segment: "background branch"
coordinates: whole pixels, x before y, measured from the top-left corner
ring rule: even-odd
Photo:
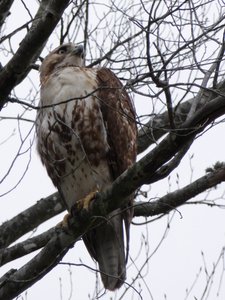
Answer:
[[[183,188],[179,189],[174,192],[169,193],[159,199],[154,201],[144,202],[139,202],[135,203],[134,210],[134,216],[137,217],[143,216],[147,217],[161,214],[165,214],[171,211],[184,204],[185,202],[201,193],[225,181],[225,168],[224,164],[218,169],[216,169],[200,178],[188,185]]]
[[[169,118],[168,116],[168,112],[165,111],[164,113],[151,117],[149,121],[145,124],[140,127],[138,134],[138,153],[145,151],[148,147],[156,142],[160,138],[167,133],[171,131],[170,126]],[[195,97],[181,103],[176,107],[175,112],[176,112],[174,118],[175,126],[178,127],[185,121],[187,117],[190,113],[190,109],[195,101]],[[222,81],[218,86],[217,90],[209,89],[205,89],[202,93],[196,109],[198,110],[202,107],[208,102],[214,99],[218,96],[218,92],[225,95],[225,81]]]

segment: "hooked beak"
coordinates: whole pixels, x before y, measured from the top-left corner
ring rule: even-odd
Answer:
[[[74,54],[79,56],[83,58],[84,54],[84,49],[83,45],[79,45],[75,46],[75,47],[73,51]]]

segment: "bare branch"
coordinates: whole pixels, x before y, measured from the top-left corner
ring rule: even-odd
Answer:
[[[149,121],[145,124],[140,127],[138,134],[138,153],[140,153],[147,149],[151,145],[155,143],[158,139],[167,133],[171,131],[170,124],[167,111],[163,113],[152,117],[151,117]],[[177,128],[186,120],[188,115],[190,115],[190,110],[192,106],[195,101],[195,97],[184,102],[179,104],[175,110],[176,112],[174,120]],[[203,91],[197,106],[198,110],[208,102],[211,101],[217,97],[219,90],[221,94],[225,94],[225,80],[218,85],[218,89],[216,90],[204,89],[204,93]]]
[[[59,197],[58,192],[46,198],[37,202],[37,203],[10,220],[3,223],[0,227],[0,248],[6,247],[28,232],[36,228],[40,224],[52,217],[60,213],[65,209]]]
[[[25,78],[31,68],[31,64],[34,63],[40,54],[48,38],[54,29],[68,4],[70,0],[61,1],[57,0],[51,1],[42,0],[39,8],[29,31],[26,36],[21,43],[17,51],[13,57],[8,63],[2,70],[0,74],[0,111],[3,106],[7,100],[7,97],[13,88]]]
[[[208,189],[214,187],[218,184],[225,181],[225,166],[223,165],[222,167],[211,172],[203,176],[185,187],[168,194],[161,198],[152,202],[139,202],[135,204],[134,211],[134,217],[143,216],[152,216],[160,214],[165,214],[178,207],[182,205],[187,201]]]
[[[218,97],[213,99],[199,110],[188,122],[182,124],[182,126],[174,133],[172,133],[166,138],[154,149],[141,160],[134,165],[129,172],[133,176],[127,175],[124,178],[124,184],[133,187],[132,190],[129,190],[128,194],[132,192],[142,184],[147,183],[151,183],[163,178],[176,168],[187,149],[176,156],[177,150],[179,154],[178,141],[180,140],[186,144],[189,140],[192,141],[197,132],[201,131],[215,118],[223,115],[225,107],[224,98]],[[7,246],[16,240],[25,233],[28,232],[49,218],[65,210],[65,208],[60,199],[59,195],[56,193],[49,197],[40,201],[32,207],[22,213],[11,220],[4,223],[0,226],[0,243],[1,247]],[[180,116],[179,122],[185,119],[191,106],[191,100],[180,105],[179,112],[175,115]],[[146,139],[145,144],[150,144],[153,139],[151,138],[152,133],[157,134],[157,126],[153,127],[150,137],[146,134],[148,133],[142,129],[139,134],[139,139]],[[161,124],[164,129],[159,130],[159,137],[166,133],[165,125],[167,113],[166,113],[159,116],[154,122],[157,124],[157,120],[160,120]],[[169,161],[175,154],[175,158],[166,166],[166,161]],[[205,94],[205,97],[214,94],[210,92]],[[131,186],[129,182],[130,178],[133,181]],[[121,178],[118,178],[118,185],[119,183]],[[116,198],[118,198],[116,193]]]
[[[0,250],[0,266],[2,266],[7,263],[11,261],[21,257],[39,249],[43,247],[48,243],[55,231],[55,227],[48,230],[48,231],[34,237],[26,240],[13,246],[8,248],[4,248]]]
[[[26,289],[41,278],[55,266],[73,244],[93,223],[93,216],[96,221],[97,216],[103,215],[109,213],[109,209],[111,210],[115,209],[114,202],[111,206],[107,194],[110,195],[110,191],[101,195],[97,200],[97,204],[92,205],[90,211],[81,211],[79,215],[75,218],[70,220],[70,234],[66,233],[62,230],[58,229],[42,251],[20,269],[7,278],[4,277],[4,283],[0,288],[0,295],[4,300],[7,294],[7,299],[11,299]],[[148,216],[163,213],[167,213],[178,206],[183,204],[190,198],[195,196],[208,188],[212,187],[225,180],[225,168],[224,166],[208,174],[197,180],[184,188],[173,193],[168,194],[157,201],[146,203],[137,203],[135,206],[135,216]],[[104,202],[107,206],[98,205],[100,200]]]
[[[12,299],[28,288],[37,281],[41,279],[45,275],[53,268],[54,268],[69,249],[69,248],[74,242],[74,237],[65,233],[66,232],[60,232],[56,233],[43,250],[30,261],[18,270],[14,270],[13,274],[7,278],[5,275],[4,280],[0,280],[1,281],[0,294],[0,299]]]
[[[215,73],[213,80],[213,88],[216,88],[218,83],[217,80],[218,80],[219,72],[220,65],[222,61],[223,56],[224,58],[225,48],[225,31],[224,29],[222,40],[222,46],[218,55],[218,58],[216,62]]]
[[[0,4],[0,31],[1,29],[1,28],[7,17],[9,16],[10,12],[9,12],[14,0],[2,0]]]

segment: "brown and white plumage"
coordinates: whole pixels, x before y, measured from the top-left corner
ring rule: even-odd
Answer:
[[[70,44],[65,44],[52,51],[44,60],[40,69],[41,91],[40,109],[37,115],[36,125],[37,139],[37,149],[50,177],[57,188],[66,204],[69,213],[75,202],[83,198],[95,190],[103,191],[124,171],[136,160],[136,130],[134,110],[130,99],[118,78],[107,68],[84,68],[83,63],[83,47]],[[124,247],[123,222],[125,222],[127,232],[126,236],[129,237],[129,226],[132,216],[132,210],[121,208],[110,214],[108,221],[87,233],[83,238],[86,245],[92,257],[98,261],[101,275],[105,288],[112,290],[120,287],[126,278],[126,256]],[[133,200],[130,196],[130,205]]]

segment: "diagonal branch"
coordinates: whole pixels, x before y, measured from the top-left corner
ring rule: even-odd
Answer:
[[[135,189],[145,182],[154,182],[168,175],[179,163],[181,154],[176,154],[180,152],[176,145],[176,139],[183,139],[183,143],[188,143],[188,126],[189,128],[189,133],[193,133],[193,138],[189,137],[191,142],[197,132],[192,132],[195,130],[201,131],[212,121],[216,118],[224,114],[225,108],[224,97],[215,98],[215,94],[213,91],[207,90],[202,97],[201,105],[206,104],[189,119],[189,123],[183,123],[182,127],[176,131],[179,136],[173,133],[141,160],[135,164],[132,168],[133,171],[132,184],[129,184],[129,177],[124,176],[127,178],[126,184],[131,186],[135,184],[134,190]],[[0,248],[6,247],[13,242],[26,233],[32,230],[48,219],[60,213],[65,210],[65,208],[58,193],[56,193],[46,198],[39,201],[34,205],[9,221],[7,221],[0,226]],[[166,128],[166,123],[168,119],[168,114],[166,113],[154,118],[148,127],[145,127],[139,131],[139,142],[138,146],[139,152],[143,151],[149,145],[153,143],[153,138],[158,139],[167,132]],[[180,124],[185,119],[191,106],[191,102],[195,100],[192,99],[179,105],[179,113],[176,113],[177,119],[177,124]],[[224,89],[225,81],[219,85],[222,91]],[[173,151],[165,159],[165,154],[170,152],[169,150]],[[143,168],[146,168],[145,176],[143,173]],[[152,163],[147,167],[148,161]],[[141,183],[135,183],[140,179]],[[207,103],[206,103],[207,99],[211,100]],[[201,126],[198,128],[198,122]],[[175,139],[171,139],[173,135]],[[171,144],[172,140],[175,144]],[[121,178],[118,178],[119,183]],[[184,146],[182,143],[181,148]]]
[[[167,195],[160,198],[154,201],[145,202],[139,201],[134,204],[134,217],[138,217],[142,216],[144,217],[155,216],[161,214],[166,214],[172,210],[184,204],[189,200],[194,197],[206,190],[211,188],[225,181],[225,165],[223,162],[218,169],[216,168],[200,178],[196,180],[190,184],[174,192],[168,193]],[[47,231],[41,234],[8,248],[0,250],[1,266],[11,261],[28,254],[33,252],[45,246],[52,238],[56,233],[55,226]]]
[[[221,168],[216,169],[209,173],[203,176],[185,187],[170,193],[153,202],[139,202],[135,204],[134,209],[134,216],[136,217],[143,216],[147,217],[156,215],[161,214],[165,214],[178,207],[182,205],[190,199],[205,191],[210,188],[214,187],[218,184],[225,181],[225,165],[223,164]]]
[[[93,223],[93,219],[96,219],[98,215],[104,215],[108,213],[110,209],[115,209],[114,203],[105,207],[98,204],[103,200],[104,204],[109,204],[110,198],[106,199],[107,195],[110,197],[111,188],[107,193],[103,193],[97,200],[98,203],[92,206],[88,212],[86,210],[81,212],[78,216],[70,221],[70,230],[69,234],[59,229],[54,231],[52,228],[52,237],[43,250],[40,251],[36,256],[20,269],[6,275],[4,277],[1,281],[0,292],[0,299],[11,299],[18,295],[40,279],[56,266],[56,265],[63,257],[78,238],[88,230]],[[223,164],[219,169],[214,170],[201,178],[181,189],[175,192],[168,194],[157,201],[146,203],[137,203],[134,208],[135,216],[148,216],[163,213],[167,213],[176,207],[183,204],[190,198],[195,196],[205,190],[218,184],[225,180],[225,168]]]
[[[62,1],[58,0],[54,0],[50,1],[42,0],[39,8],[29,31],[25,37],[20,44],[19,48],[13,57],[2,70],[0,74],[0,111],[7,100],[7,97],[13,88],[18,84],[26,77],[29,72],[31,68],[31,64],[34,63],[40,54],[48,38],[56,26],[61,16],[68,5],[70,1],[68,0]]]
[[[52,237],[55,231],[55,228],[51,228],[45,232],[21,242],[14,245],[12,247],[0,249],[0,266],[2,266],[7,263],[11,261],[16,259],[33,252],[45,246],[49,241]]]
[[[77,217],[71,220],[71,230],[68,234],[59,229],[45,247],[34,258],[20,269],[16,271],[5,281],[0,289],[0,299],[6,299],[11,299],[29,287],[40,279],[52,269],[79,237],[86,232],[90,227],[99,223],[102,218],[115,209],[126,204],[128,196],[143,184],[154,182],[154,175],[157,170],[167,162],[184,146],[208,125],[211,121],[225,112],[225,104],[224,97],[220,96],[207,104],[184,123],[180,128],[179,132],[175,133],[171,133],[163,140],[149,153],[120,176],[115,181],[110,188],[96,198],[91,204],[88,211],[83,209],[77,215]]]
[[[145,124],[139,129],[138,136],[138,153],[145,151],[148,147],[156,142],[160,138],[167,133],[171,131],[170,127],[170,123],[167,111],[163,113],[153,117]],[[204,89],[201,95],[200,101],[198,101],[197,110],[201,109],[205,104],[214,100],[218,96],[218,92],[225,95],[225,81],[222,81],[218,86],[217,90],[208,89]],[[175,124],[177,129],[185,121],[189,113],[192,106],[193,102],[195,102],[195,97],[184,102],[179,104],[176,109],[176,113],[174,117]]]
[[[6,247],[28,232],[34,229],[39,225],[45,221],[58,214],[65,210],[65,208],[60,198],[58,192],[48,197],[40,200],[35,204],[29,208],[19,214],[10,220],[3,223],[0,227],[0,249]]]
[[[156,181],[155,175],[158,169],[160,168],[174,157],[179,150],[193,140],[196,135],[204,130],[208,124],[209,124],[215,119],[225,113],[225,97],[219,96],[205,105],[189,119],[180,126],[176,133],[171,133],[166,137],[149,153],[131,167],[115,180],[111,188],[102,194],[101,201],[96,201],[95,204],[100,207],[105,207],[111,211],[113,207],[119,207],[123,205],[122,201],[127,201],[124,199],[142,185],[152,183]]]
[[[56,266],[69,249],[69,248],[74,242],[74,237],[65,233],[66,232],[61,231],[61,232],[56,233],[50,241],[43,250],[26,264],[18,270],[14,270],[13,274],[7,278],[6,274],[4,280],[1,281],[0,292],[0,299],[5,299],[9,300],[12,299],[28,288],[47,274],[50,270]]]

